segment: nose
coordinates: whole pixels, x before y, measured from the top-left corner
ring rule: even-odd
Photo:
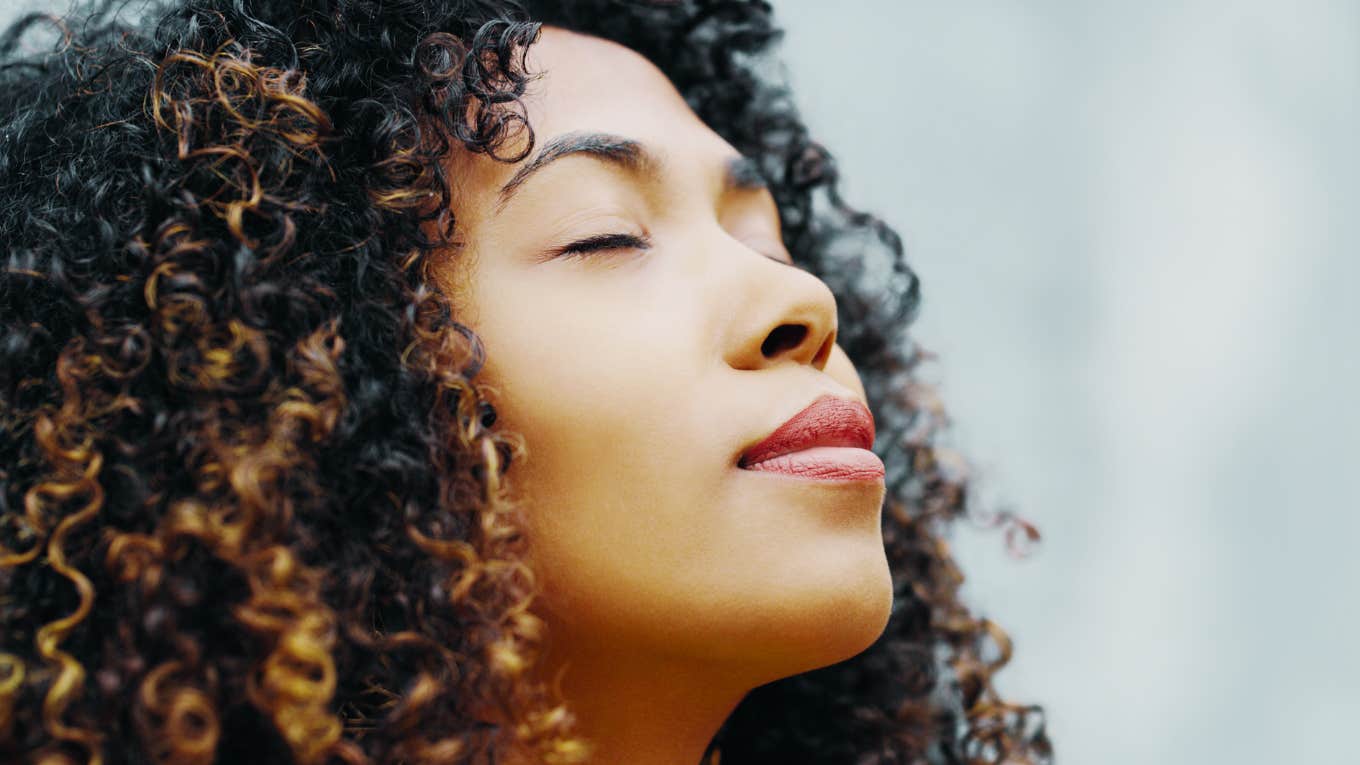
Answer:
[[[812,366],[821,372],[825,369],[834,347],[837,331],[837,312],[834,294],[822,280],[810,272],[775,259],[748,251],[741,258],[744,264],[739,278],[733,288],[736,292],[729,304],[737,307],[728,326],[731,332],[725,350],[726,362],[735,369],[751,370],[789,363]]]

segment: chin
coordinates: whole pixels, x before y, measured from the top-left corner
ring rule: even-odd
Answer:
[[[846,660],[868,649],[882,634],[890,618],[893,600],[893,591],[891,575],[885,558],[877,576],[840,603],[833,614],[835,620],[826,631],[827,639],[823,660],[813,669]]]
[[[820,668],[849,659],[863,652],[876,642],[886,627],[891,614],[893,595],[892,581],[886,558],[881,555],[877,560],[860,563],[855,569],[853,578],[837,577],[829,577],[822,581],[823,586],[809,589],[799,597],[787,597],[770,620],[765,636],[763,658],[771,661],[767,669],[770,680]]]

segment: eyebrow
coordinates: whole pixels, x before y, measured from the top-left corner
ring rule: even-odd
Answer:
[[[520,167],[506,184],[499,191],[496,211],[503,209],[515,192],[537,172],[556,160],[575,154],[584,154],[618,166],[634,174],[639,175],[655,172],[660,164],[656,155],[639,141],[607,133],[577,131],[554,136],[532,160]],[[734,155],[724,162],[723,190],[753,190],[769,188],[757,160],[743,155]]]

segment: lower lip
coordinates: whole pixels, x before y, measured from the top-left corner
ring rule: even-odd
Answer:
[[[882,480],[885,476],[885,468],[880,458],[870,450],[852,447],[815,447],[786,454],[747,466],[743,469],[755,472],[768,472],[821,481],[863,481]]]

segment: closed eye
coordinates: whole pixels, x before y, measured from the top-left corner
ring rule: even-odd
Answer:
[[[652,245],[649,237],[619,233],[612,233],[598,235],[577,241],[558,249],[553,252],[552,257],[579,255],[595,252],[624,249],[649,249]]]

